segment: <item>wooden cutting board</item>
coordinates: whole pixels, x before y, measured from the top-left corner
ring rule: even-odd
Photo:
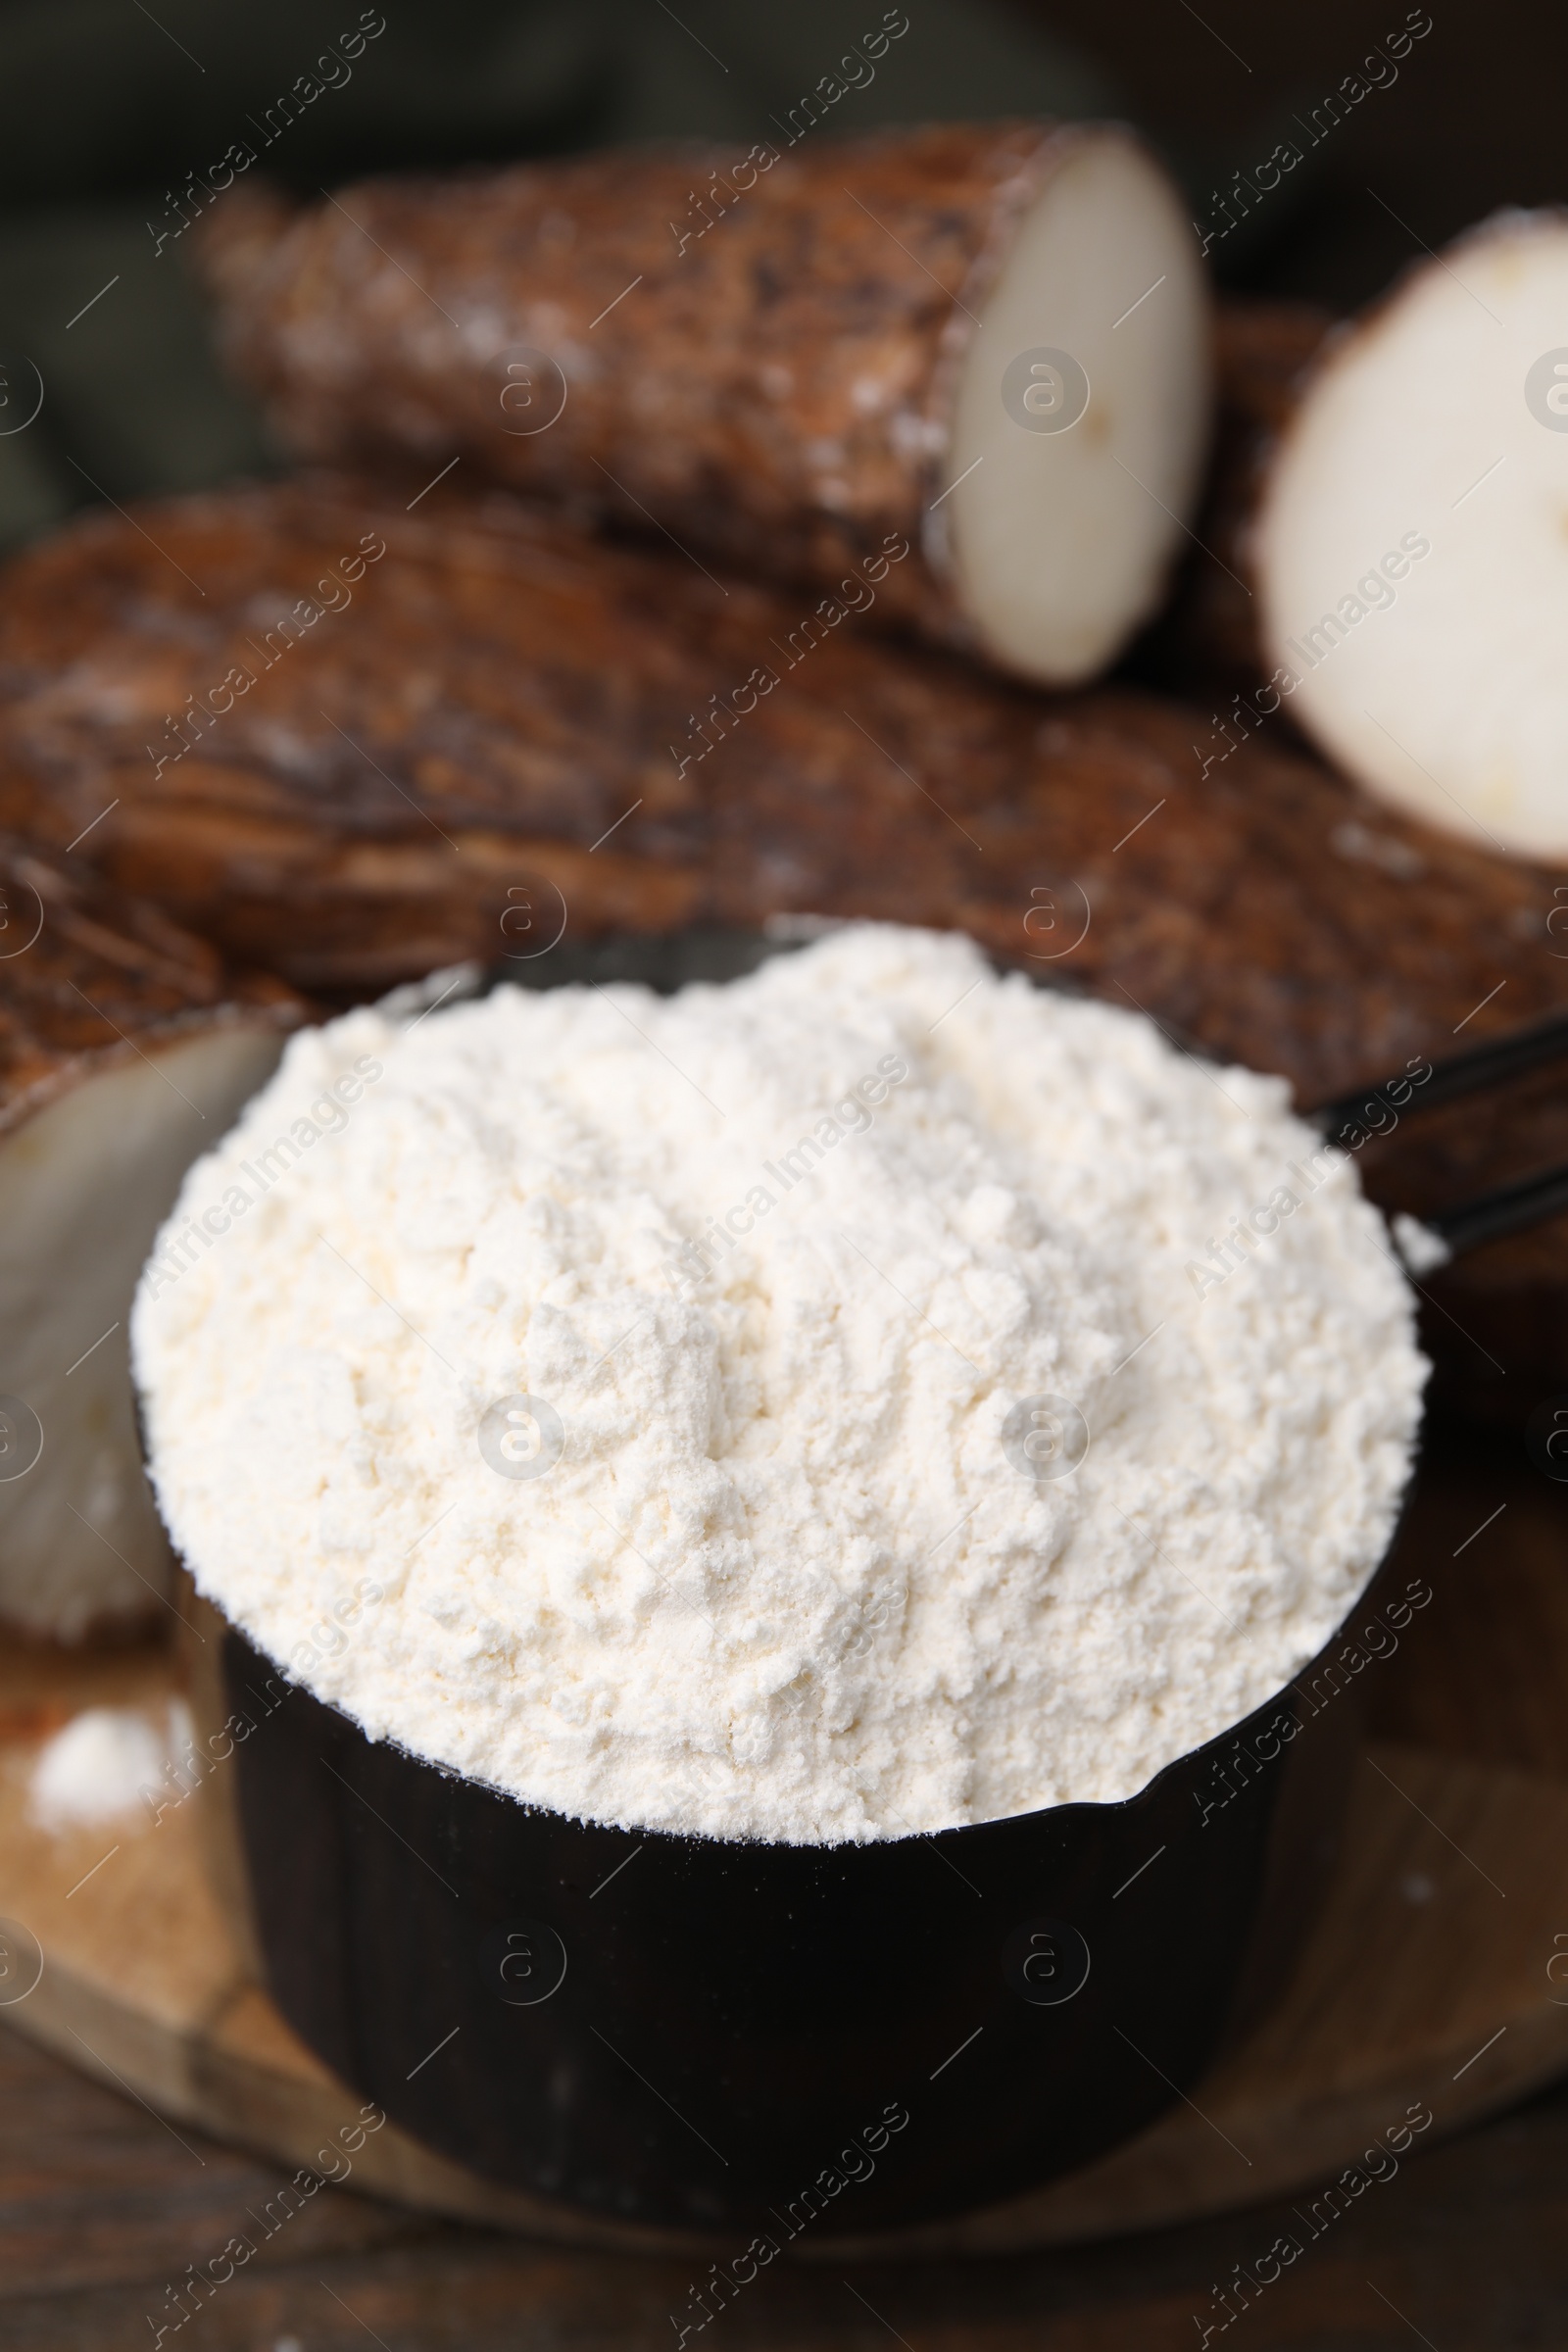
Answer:
[[[1430,1632],[1389,1669],[1379,1707],[1387,1726],[1425,1737],[1370,1740],[1357,1775],[1343,1869],[1281,2003],[1191,2093],[1138,2139],[1054,2186],[956,2222],[825,2249],[828,2256],[990,2253],[1091,2238],[1195,2219],[1317,2183],[1350,2164],[1416,2106],[1433,2118],[1418,2146],[1518,2098],[1568,2067],[1568,1773],[1509,1762],[1496,1726],[1539,1718],[1548,1729],[1568,1718],[1568,1548],[1562,1492],[1521,1475],[1487,1533],[1460,1541],[1498,1485],[1458,1468],[1432,1473],[1405,1544],[1437,1592]],[[97,1828],[49,1833],[31,1815],[28,1783],[43,1740],[85,1705],[141,1706],[160,1719],[180,1679],[172,1652],[151,1648],[103,1658],[13,1653],[0,1660],[0,1920],[20,1923],[42,1955],[37,1984],[0,2008],[5,2022],[172,2120],[295,2165],[307,2165],[359,2103],[294,2037],[252,1974],[203,1868],[202,1809],[220,1800],[211,1782],[153,1824],[144,1809]],[[386,2126],[356,2157],[356,2185],[418,2207],[575,2244],[650,2252],[693,2241],[586,2218],[484,2183]],[[1490,1632],[1514,1636],[1489,1655]],[[1530,1687],[1499,1691],[1502,1675]]]

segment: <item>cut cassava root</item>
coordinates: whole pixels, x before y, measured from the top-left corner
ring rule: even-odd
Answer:
[[[337,463],[397,456],[430,475],[459,456],[469,470],[643,530],[652,522],[709,559],[831,591],[895,536],[914,552],[883,599],[883,612],[1043,683],[1077,683],[1102,670],[1156,606],[1199,480],[1207,402],[1207,298],[1180,200],[1147,153],[1119,128],[956,124],[799,150],[624,152],[450,179],[377,179],[296,215],[277,199],[235,191],[201,232],[229,352],[299,454]]]
[[[1252,536],[1265,660],[1290,695],[1293,717],[1373,794],[1427,822],[1485,846],[1545,860],[1568,858],[1568,215],[1503,213],[1410,273],[1351,330],[1328,344],[1286,425],[1265,479]]]
[[[78,853],[213,937],[230,957],[349,998],[470,957],[519,974],[554,938],[756,924],[787,912],[962,927],[1003,959],[1145,1009],[1220,1057],[1286,1073],[1308,1105],[1465,1041],[1523,1026],[1568,1004],[1568,964],[1550,953],[1557,879],[1401,821],[1310,761],[1253,736],[1200,776],[1190,709],[1122,691],[1045,699],[873,636],[856,612],[809,632],[788,594],[706,578],[678,558],[596,541],[499,494],[475,503],[439,488],[408,515],[380,490],[321,478],[83,519],[0,574],[0,615],[11,657],[0,702],[0,806],[64,845],[99,818]],[[1464,1103],[1365,1152],[1373,1192],[1421,1214],[1568,1155],[1568,1106],[1557,1088],[1527,1086],[1480,1121]],[[1521,1374],[1568,1378],[1568,1233],[1561,1224],[1489,1248],[1430,1284],[1468,1337],[1438,1317],[1433,1336]],[[343,550],[382,553],[345,589]]]
[[[1315,763],[1253,738],[1200,778],[1188,708],[1124,691],[1046,699],[874,636],[857,612],[807,629],[787,593],[706,578],[675,557],[600,542],[499,494],[477,502],[439,489],[409,516],[380,488],[323,476],[85,517],[0,572],[0,617],[11,658],[0,685],[0,814],[65,845],[97,818],[77,854],[212,938],[234,962],[273,968],[296,987],[364,995],[464,958],[527,960],[566,919],[571,936],[758,921],[786,910],[970,927],[1000,954],[1133,995],[1215,1054],[1287,1072],[1307,1102],[1333,1095],[1465,1027],[1468,1042],[1568,1005],[1568,964],[1546,953],[1554,882],[1383,814]],[[339,579],[343,549],[380,550],[350,595]],[[1510,1002],[1475,1008],[1498,977]]]
[[[304,1009],[285,987],[264,980],[228,984],[216,954],[148,903],[130,899],[13,836],[0,837],[0,1622],[35,1637],[71,1641],[156,1613],[170,1575],[170,1554],[143,1476],[132,1403],[126,1334],[131,1294],[148,1249],[188,1163],[219,1135],[276,1061],[285,1029]]]

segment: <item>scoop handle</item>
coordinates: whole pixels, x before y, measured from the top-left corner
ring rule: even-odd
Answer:
[[[1416,1092],[1406,1069],[1388,1080],[1338,1097],[1308,1114],[1328,1138],[1339,1141],[1345,1129],[1360,1125],[1376,1110],[1397,1107],[1402,1118],[1413,1116],[1470,1093],[1496,1088],[1524,1072],[1568,1055],[1568,1012],[1530,1027],[1489,1041],[1433,1064]]]
[[[1336,1098],[1308,1115],[1328,1139],[1351,1150],[1368,1140],[1361,1128],[1384,1126],[1387,1112],[1396,1112],[1395,1123],[1466,1095],[1495,1089],[1527,1071],[1568,1055],[1568,1012],[1523,1030],[1489,1041],[1430,1065],[1425,1078],[1413,1082],[1407,1069],[1383,1082]],[[1423,1231],[1440,1248],[1419,1266],[1401,1250],[1414,1273],[1502,1237],[1531,1228],[1568,1210],[1568,1166],[1558,1166],[1492,1191],[1419,1221]]]
[[[1494,1240],[1531,1228],[1568,1210],[1568,1163],[1489,1192],[1449,1209],[1423,1218],[1420,1224],[1444,1246],[1446,1260],[1462,1255]]]

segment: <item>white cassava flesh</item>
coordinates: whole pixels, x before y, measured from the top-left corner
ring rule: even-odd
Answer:
[[[951,556],[960,601],[990,658],[1043,684],[1072,685],[1100,673],[1158,604],[1196,494],[1205,448],[1209,388],[1207,295],[1191,229],[1169,181],[1141,148],[1110,131],[1078,140],[1035,202],[1010,246],[965,358],[956,404],[952,449]],[[1023,428],[999,389],[1010,363],[1036,348],[1067,352],[1088,377],[1089,403],[1075,422],[1061,431]],[[1034,406],[1060,394],[1047,375]]]
[[[42,1452],[24,1474],[0,1480],[0,1619],[36,1637],[70,1642],[156,1610],[169,1582],[170,1552],[142,1470],[129,1375],[127,1328],[131,1298],[145,1258],[192,1159],[218,1140],[275,1064],[283,1043],[276,1021],[219,1019],[212,1026],[116,1057],[84,1055],[80,1077],[0,1137],[0,1391],[23,1399],[43,1429]]]
[[[1298,682],[1275,674],[1293,714],[1366,790],[1435,826],[1532,858],[1568,858],[1568,215],[1504,212],[1412,273],[1327,356],[1308,383],[1270,468],[1256,521],[1252,553],[1268,661]]]

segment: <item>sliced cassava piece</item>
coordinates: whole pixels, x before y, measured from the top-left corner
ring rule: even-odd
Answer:
[[[176,927],[159,908],[94,880],[78,856],[70,865],[10,835],[0,837],[0,1621],[36,1637],[69,1640],[117,1629],[157,1610],[170,1575],[170,1555],[142,1472],[128,1366],[126,1320],[139,1268],[189,1161],[218,1138],[277,1060],[285,1030],[304,1010],[289,989],[268,980],[229,982],[213,949]]]
[[[799,912],[963,928],[1006,962],[1141,1007],[1215,1055],[1285,1073],[1305,1104],[1529,1022],[1568,1006],[1568,964],[1549,926],[1567,880],[1488,855],[1385,810],[1264,731],[1203,766],[1206,714],[1127,690],[1047,699],[875,636],[857,613],[808,620],[806,600],[701,572],[682,558],[595,541],[498,493],[476,504],[438,488],[409,515],[381,490],[319,479],[165,503],[80,521],[0,573],[0,618],[11,657],[0,696],[0,811],[79,851],[247,963],[344,999],[472,957],[526,979],[554,939],[760,923]],[[1374,1191],[1420,1215],[1568,1156],[1568,1100],[1548,1069],[1478,1117],[1465,1100],[1368,1149],[1360,1162]],[[1532,1367],[1568,1379],[1568,1226],[1497,1242],[1429,1282],[1450,1316],[1432,1327],[1511,1396]]]
[[[277,198],[234,190],[199,232],[229,354],[298,454],[338,463],[402,456],[416,486],[448,464],[645,531],[652,523],[711,560],[855,597],[859,567],[901,540],[914,552],[885,590],[882,612],[1045,684],[1095,676],[1156,607],[1198,485],[1206,425],[1207,298],[1183,205],[1157,165],[1123,129],[1033,123],[944,125],[864,139],[756,147],[615,152],[481,173],[366,181],[296,214]]]
[[[1374,795],[1433,825],[1482,845],[1544,860],[1568,856],[1568,215],[1503,212],[1408,275],[1352,329],[1328,345],[1286,427],[1268,471],[1253,535],[1266,663],[1275,667],[1294,718]]]

